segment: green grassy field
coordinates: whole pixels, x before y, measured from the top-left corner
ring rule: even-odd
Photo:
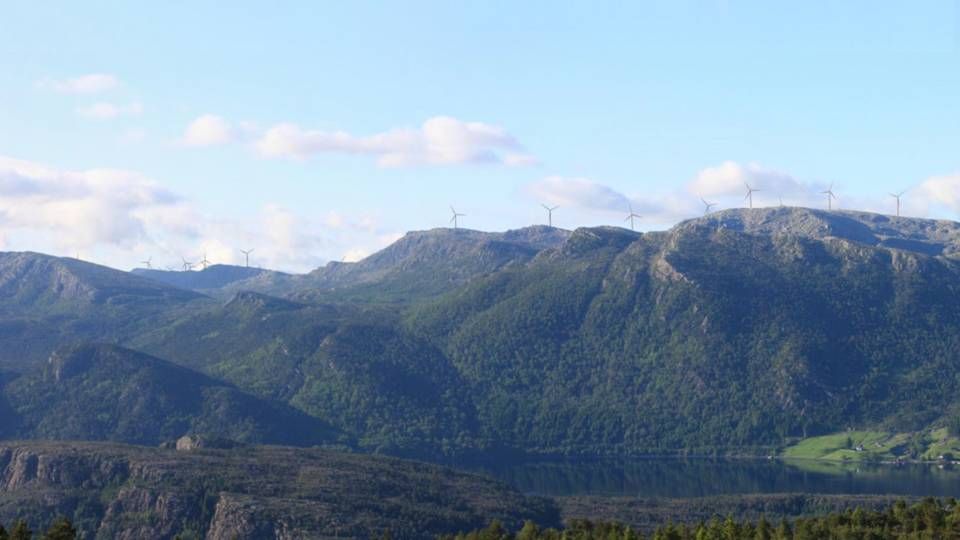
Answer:
[[[960,459],[960,439],[949,436],[946,428],[932,431],[927,437],[928,441],[927,450],[922,454],[922,459],[934,461],[940,459],[940,456],[944,456],[951,460]]]
[[[810,459],[834,461],[862,461],[891,460],[896,458],[893,449],[903,445],[909,440],[909,435],[903,434],[893,434],[877,431],[851,431],[805,439],[785,449],[781,456],[787,459]]]
[[[844,432],[804,439],[785,449],[780,456],[785,459],[816,460],[840,462],[889,461],[904,457],[926,461],[940,461],[942,456],[951,461],[960,459],[960,438],[950,436],[946,428],[914,433],[891,433],[879,431],[856,431]]]

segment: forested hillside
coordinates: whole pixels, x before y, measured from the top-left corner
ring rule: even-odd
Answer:
[[[264,443],[300,446],[347,443],[347,439],[319,420],[288,406],[256,398],[207,376],[144,354],[109,345],[82,345],[62,348],[52,355],[44,369],[12,380],[3,389],[0,398],[7,413],[0,416],[0,431],[7,439],[106,440],[155,446],[188,435],[200,435],[247,443]]]
[[[680,224],[668,231],[645,233],[602,227],[567,232],[543,227],[498,234],[449,229],[412,234],[363,262],[328,266],[309,275],[284,278],[284,291],[235,293],[225,302],[133,277],[101,268],[81,274],[83,287],[57,288],[44,273],[27,273],[0,301],[13,352],[33,342],[32,350],[6,354],[8,368],[36,381],[39,362],[64,343],[102,338],[208,375],[266,403],[283,403],[330,427],[365,450],[443,459],[480,452],[558,453],[587,455],[704,452],[765,452],[798,438],[855,428],[902,432],[941,427],[959,414],[960,280],[956,223],[851,213],[778,208],[726,211]],[[46,338],[29,343],[31,325]],[[37,299],[70,299],[25,303],[25,290]],[[54,326],[53,305],[65,324]],[[248,280],[232,281],[218,295]],[[80,263],[59,263],[69,270]]]

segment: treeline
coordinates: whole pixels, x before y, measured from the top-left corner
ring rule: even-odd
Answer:
[[[573,519],[564,530],[542,528],[529,521],[517,532],[508,531],[500,522],[495,522],[483,529],[444,538],[444,540],[698,540],[811,540],[830,539],[871,540],[900,539],[937,539],[960,538],[960,504],[955,500],[939,501],[931,498],[911,506],[901,501],[882,511],[871,511],[860,508],[773,524],[763,518],[754,522],[716,517],[708,522],[696,524],[663,524],[647,536],[623,524]]]
[[[62,517],[54,521],[46,532],[37,537],[25,520],[17,520],[9,531],[0,523],[0,540],[75,540],[79,537],[77,531],[69,519]]]

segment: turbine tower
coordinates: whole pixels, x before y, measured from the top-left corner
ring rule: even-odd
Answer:
[[[550,207],[545,204],[540,205],[547,211],[548,215],[548,224],[551,228],[553,227],[552,222],[552,217],[553,211],[558,210],[559,206]]]
[[[203,259],[197,264],[200,264],[204,270],[207,268],[210,263],[211,262],[207,259],[206,252],[204,252]]]
[[[456,229],[458,228],[458,217],[466,217],[466,214],[458,213],[451,204],[450,208],[452,215],[450,222],[453,224],[453,228]]]
[[[906,191],[902,191],[897,193],[890,193],[890,196],[896,200],[896,216],[900,218],[901,212],[901,198]]]
[[[193,266],[194,263],[188,261],[184,258],[182,258],[183,262],[183,271],[188,271],[192,270]]]
[[[242,250],[242,249],[239,251],[245,255],[245,265],[248,269],[249,267],[249,257],[251,253],[256,249],[252,248],[248,250]]]
[[[833,186],[833,182],[828,189],[821,192],[821,194],[827,195],[828,207],[828,211],[832,209],[832,204],[833,200],[837,198],[835,194],[834,194],[832,190]]]
[[[709,202],[704,199],[701,197],[700,199],[704,206],[704,215],[708,215],[713,207],[717,206],[717,203]]]
[[[148,259],[144,261],[141,261],[141,265],[142,263],[146,269],[152,269],[152,257],[148,257]]]
[[[752,188],[747,182],[743,182],[747,189],[747,193],[745,198],[749,203],[749,208],[752,209],[753,207],[753,200],[752,196],[754,192],[762,191],[761,190]]]
[[[630,222],[631,230],[635,230],[635,219],[641,219],[643,216],[635,213],[631,203],[629,206],[629,213],[625,220]]]

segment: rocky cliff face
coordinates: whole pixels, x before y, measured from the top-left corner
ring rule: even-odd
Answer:
[[[349,537],[374,537],[388,531],[396,538],[431,538],[438,534],[476,528],[496,518],[517,527],[524,518],[556,525],[559,513],[552,502],[523,496],[491,480],[440,467],[392,459],[315,450],[302,450],[274,447],[231,450],[196,450],[188,452],[95,443],[16,443],[0,447],[0,522],[9,523],[23,516],[40,528],[59,515],[71,516],[84,538],[113,538],[124,539],[184,537],[222,539]]]

